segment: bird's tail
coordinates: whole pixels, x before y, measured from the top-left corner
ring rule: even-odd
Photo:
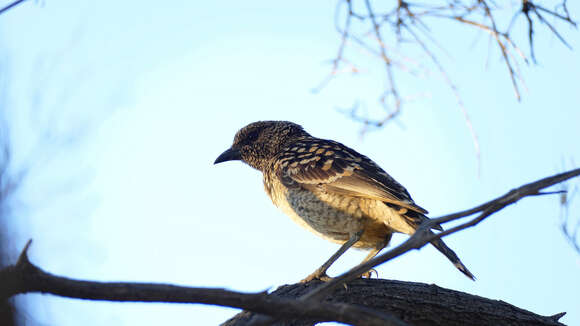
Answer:
[[[436,248],[450,260],[458,270],[471,279],[475,281],[475,277],[467,268],[461,261],[454,251],[450,248],[439,238],[430,242]]]

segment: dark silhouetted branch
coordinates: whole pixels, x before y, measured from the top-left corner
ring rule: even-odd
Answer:
[[[17,0],[7,5],[2,8],[0,8],[0,15],[4,14],[5,12],[9,10],[26,1],[28,0]]]
[[[541,316],[499,300],[493,300],[429,284],[378,279],[358,279],[348,283],[347,287],[340,287],[334,290],[325,298],[326,302],[337,302],[360,305],[378,311],[388,312],[398,317],[411,325],[461,326],[468,325],[526,325],[564,325],[557,321],[565,314],[561,313],[551,316]],[[299,298],[323,283],[319,281],[312,281],[305,284],[301,283],[283,286],[270,294],[285,298]],[[262,319],[258,314],[250,312],[241,312],[226,322],[221,326],[245,326],[256,325],[256,321]],[[286,326],[309,326],[314,325],[315,321],[302,318],[298,318],[290,320],[279,321],[269,325]],[[359,322],[355,325],[365,325]]]
[[[296,316],[300,316],[317,320],[329,320],[352,324],[359,323],[378,326],[382,325],[405,326],[408,325],[387,313],[375,311],[368,308],[349,304],[314,301],[302,301],[287,299],[269,295],[265,292],[255,293],[242,293],[220,289],[185,287],[166,284],[119,282],[98,282],[77,280],[54,275],[44,271],[30,262],[27,256],[27,251],[31,242],[29,241],[20,256],[16,264],[0,270],[0,301],[17,294],[28,293],[47,293],[65,297],[81,299],[132,302],[198,303],[225,306],[239,308],[279,317],[292,318]]]
[[[443,0],[424,2],[399,1],[384,2],[368,0],[338,0],[336,17],[346,15],[346,19],[335,19],[336,28],[340,36],[340,44],[338,52],[332,63],[331,72],[315,90],[319,91],[341,72],[361,72],[359,65],[368,65],[368,58],[375,58],[383,66],[387,80],[385,88],[377,97],[384,113],[367,115],[359,113],[357,106],[346,112],[350,118],[363,124],[362,132],[382,127],[399,115],[405,102],[417,96],[409,96],[398,85],[400,71],[415,76],[419,75],[416,70],[428,72],[428,65],[421,59],[414,60],[410,58],[417,48],[426,55],[435,66],[453,94],[461,108],[467,126],[471,134],[476,154],[479,161],[479,143],[458,89],[439,58],[440,53],[448,53],[431,32],[430,26],[440,20],[457,23],[462,30],[483,31],[489,35],[501,55],[501,59],[505,64],[516,99],[521,100],[521,88],[524,86],[519,67],[520,63],[528,64],[527,57],[510,33],[518,17],[523,14],[527,21],[527,36],[533,62],[537,62],[534,47],[534,34],[537,25],[544,26],[565,46],[572,48],[556,26],[557,21],[573,28],[577,26],[567,9],[566,0],[555,1],[555,9],[551,10],[530,0],[521,0],[521,6],[511,6],[503,3],[499,4],[488,0],[469,1]],[[356,57],[361,51],[367,54],[362,60]],[[505,23],[503,17],[511,17]]]

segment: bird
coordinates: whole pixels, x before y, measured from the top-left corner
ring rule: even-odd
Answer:
[[[394,232],[412,235],[421,224],[430,219],[425,215],[429,212],[416,204],[406,189],[371,159],[336,141],[313,137],[298,124],[288,121],[258,121],[246,125],[236,133],[231,147],[218,156],[214,164],[230,161],[241,161],[262,172],[265,191],[275,205],[300,226],[325,239],[342,245],[338,251],[301,282],[317,279],[328,280],[327,270],[342,254],[352,247],[369,251],[363,263],[373,258],[388,245]],[[455,253],[439,238],[431,241],[432,245],[452,262],[456,268],[469,278],[476,279]],[[432,229],[442,231],[441,225],[433,225]]]

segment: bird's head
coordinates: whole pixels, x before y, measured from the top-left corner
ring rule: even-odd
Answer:
[[[215,160],[214,164],[234,160],[240,160],[261,171],[265,169],[268,164],[282,149],[293,141],[308,134],[300,125],[286,121],[260,121],[249,124],[238,131],[235,136],[232,146],[224,152]]]

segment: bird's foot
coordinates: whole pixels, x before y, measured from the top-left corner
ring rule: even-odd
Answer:
[[[301,283],[305,283],[309,282],[313,280],[320,280],[324,282],[327,282],[331,280],[332,278],[327,275],[325,271],[316,270],[316,271],[312,273],[308,276],[299,282]]]
[[[376,269],[370,269],[370,270],[366,272],[361,275],[361,278],[368,278],[368,279],[372,278],[373,272],[375,275],[377,279],[378,277],[378,273]]]

